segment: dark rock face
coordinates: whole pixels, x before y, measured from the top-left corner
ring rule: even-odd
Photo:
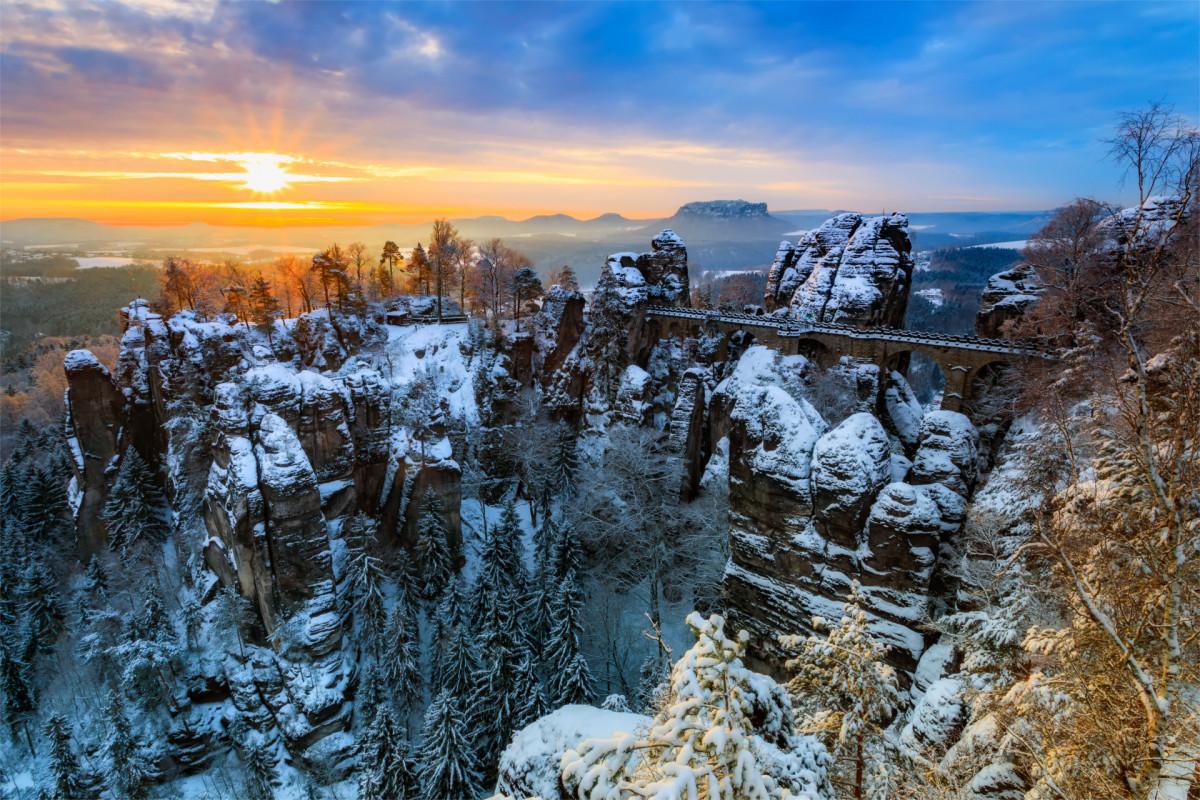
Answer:
[[[838,215],[805,235],[793,246],[785,242],[781,244],[769,273],[764,305],[770,311],[785,309],[805,320],[863,326],[902,327],[914,263],[907,233],[908,219],[902,215],[867,217],[853,213]]]
[[[544,371],[542,377],[548,407],[564,414],[578,414],[589,401],[594,405],[610,405],[615,402],[627,367],[632,364],[644,368],[662,335],[658,320],[646,318],[645,310],[648,305],[690,305],[687,253],[684,243],[672,230],[664,229],[652,240],[650,253],[617,253],[610,256],[602,269],[587,317],[587,323],[576,344],[554,372]],[[556,312],[553,305],[541,330],[562,327],[551,322]],[[548,341],[542,353],[561,353],[557,343]],[[564,297],[554,303],[568,303],[571,299]]]
[[[982,293],[975,323],[976,335],[989,338],[1002,338],[1007,336],[1012,326],[1022,318],[1027,309],[1035,303],[1043,292],[1043,288],[1034,268],[1030,264],[1021,263],[1008,270],[991,276]]]
[[[582,293],[555,286],[546,294],[541,308],[533,319],[534,339],[536,347],[535,356],[535,369],[545,380],[559,370],[582,336],[585,326],[584,313],[585,301]]]
[[[124,402],[108,370],[88,350],[74,350],[67,355],[64,364],[68,385],[68,414],[77,480],[82,496],[76,515],[76,526],[81,555],[86,559],[100,550],[107,542],[106,527],[99,515],[108,495],[109,481],[108,473],[118,452],[118,438],[124,414]]]

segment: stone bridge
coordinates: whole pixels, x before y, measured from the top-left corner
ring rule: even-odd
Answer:
[[[1017,341],[887,328],[860,328],[847,325],[810,322],[786,316],[773,316],[650,305],[646,310],[647,316],[661,320],[663,336],[697,336],[704,331],[719,331],[729,335],[743,331],[754,341],[788,354],[802,354],[826,368],[844,355],[869,361],[883,369],[907,373],[909,356],[917,351],[938,364],[945,379],[942,408],[961,412],[969,404],[975,387],[994,376],[996,368],[1028,358],[1054,358],[1044,351]]]

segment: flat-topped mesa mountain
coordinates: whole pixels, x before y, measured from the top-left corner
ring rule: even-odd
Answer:
[[[767,219],[769,216],[766,203],[754,203],[739,199],[737,200],[722,200],[689,202],[679,207],[673,218],[699,218],[728,220]]]

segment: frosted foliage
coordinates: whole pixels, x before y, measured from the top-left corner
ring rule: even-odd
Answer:
[[[826,797],[820,748],[809,741],[792,739],[778,731],[773,739],[785,743],[783,747],[765,739],[766,731],[756,730],[752,720],[762,691],[769,691],[774,683],[748,670],[741,661],[748,635],[726,636],[724,619],[717,614],[706,618],[693,612],[686,621],[698,640],[672,668],[669,691],[662,708],[644,732],[623,732],[606,739],[587,740],[562,755],[562,779],[570,794],[583,800],[616,800],[633,796],[669,800],[680,798],[714,800]]]

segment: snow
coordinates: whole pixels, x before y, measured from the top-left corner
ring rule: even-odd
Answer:
[[[562,754],[587,739],[604,739],[623,731],[630,732],[646,728],[651,718],[639,714],[610,711],[587,705],[566,705],[539,719],[517,732],[501,756],[497,792],[517,798],[536,796],[543,798],[558,798],[559,766]]]
[[[95,256],[91,257],[76,257],[77,269],[108,268],[117,268],[126,266],[135,263],[134,259],[126,257],[100,256]]]
[[[814,487],[849,499],[853,502],[872,494],[885,484],[890,476],[889,463],[889,442],[883,427],[874,415],[866,412],[858,412],[848,417],[820,438],[815,445],[812,458],[812,477]]]
[[[107,376],[108,370],[103,366],[91,351],[84,349],[77,349],[68,352],[64,359],[64,369],[67,373],[88,369],[99,369]]]
[[[447,400],[451,415],[468,423],[478,422],[478,411],[469,360],[469,322],[445,325],[436,325],[386,326],[387,340],[382,353],[377,356],[376,366],[394,387],[402,387],[425,375],[431,376],[438,384],[436,395]]]
[[[919,752],[933,747],[940,752],[944,751],[963,723],[965,715],[962,683],[958,678],[948,677],[935,681],[916,704],[905,727],[901,730],[901,742]]]
[[[916,290],[914,294],[920,297],[935,307],[940,309],[944,304],[944,296],[941,288],[937,287],[933,287]]]
[[[1029,244],[1029,240],[1015,240],[983,244],[971,245],[966,249],[992,248],[999,249],[1021,250],[1026,248]]]

